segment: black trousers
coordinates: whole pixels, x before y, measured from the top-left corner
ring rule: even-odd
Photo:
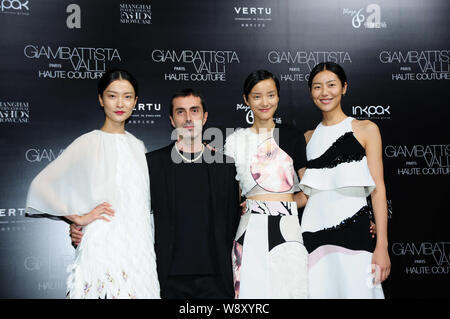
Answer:
[[[161,291],[161,298],[166,299],[233,299],[235,295],[231,295],[224,286],[222,277],[219,275],[169,275],[165,285],[164,286]]]

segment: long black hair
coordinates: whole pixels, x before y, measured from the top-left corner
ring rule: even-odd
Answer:
[[[326,70],[332,72],[337,75],[343,87],[346,82],[347,84],[347,77],[344,70],[339,64],[332,62],[322,62],[318,64],[311,70],[309,77],[308,82],[309,89],[311,90],[313,78],[319,73]]]
[[[260,69],[262,70],[257,70],[249,74],[246,79],[244,83],[243,90],[243,94],[248,101],[248,97],[252,89],[255,85],[261,81],[268,79],[272,79],[275,83],[277,90],[277,95],[280,96],[280,83],[277,77],[270,72],[266,70]]]
[[[133,87],[135,92],[135,97],[139,96],[138,95],[138,83],[137,81],[131,73],[125,70],[121,69],[110,69],[105,72],[99,80],[98,83],[98,94],[103,97],[103,93],[106,89],[113,81],[118,80],[126,80],[130,82],[130,83]]]

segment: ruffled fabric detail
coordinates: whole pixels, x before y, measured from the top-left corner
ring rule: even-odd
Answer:
[[[335,167],[330,169],[306,169],[305,173],[300,183],[300,187],[306,195],[311,195],[313,189],[320,190],[332,190],[347,187],[365,187],[365,193],[367,197],[375,188],[375,183],[371,175],[367,165],[367,158],[364,156],[360,161],[347,163],[341,163]]]
[[[365,154],[365,150],[356,139],[352,131],[347,131],[340,136],[319,156],[307,162],[307,168],[301,181],[300,187],[306,195],[311,195],[312,189],[321,190],[332,190],[347,187],[365,187],[365,193],[368,197],[375,187],[375,183],[370,173],[367,163],[367,159]],[[323,129],[319,125],[316,130]],[[343,124],[349,124],[343,121]]]

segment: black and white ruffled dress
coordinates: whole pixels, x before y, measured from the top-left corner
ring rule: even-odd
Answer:
[[[380,284],[374,286],[371,271],[372,254],[374,247],[374,243],[369,232],[371,211],[368,205],[367,198],[376,186],[368,168],[365,150],[355,137],[352,128],[353,118],[349,117],[335,125],[325,126],[320,123],[316,128],[306,148],[307,156],[307,168],[299,186],[309,198],[302,217],[301,225],[303,232],[304,243],[309,253],[309,288],[310,298],[385,298]]]
[[[232,257],[235,297],[239,299],[301,299],[308,298],[308,283],[307,266],[308,254],[303,244],[296,202],[252,200],[247,198],[246,203],[246,212],[241,216],[239,225],[233,245]],[[278,127],[269,132],[259,134],[252,132],[251,128],[240,129],[228,136],[225,147],[225,153],[234,159],[237,173],[236,178],[239,182],[243,196],[250,197],[256,195],[293,193],[300,190],[296,170],[303,167],[306,163],[304,135],[289,127]]]

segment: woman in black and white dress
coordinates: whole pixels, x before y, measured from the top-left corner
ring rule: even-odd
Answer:
[[[300,191],[297,171],[305,167],[306,160],[304,136],[293,127],[275,124],[273,116],[278,106],[280,86],[277,78],[271,73],[265,70],[258,70],[249,75],[244,84],[244,102],[250,106],[254,116],[253,126],[243,129],[239,129],[227,137],[224,153],[234,159],[237,172],[236,178],[239,182],[242,195],[246,197],[246,211],[241,217],[233,248],[233,272],[236,298],[244,299],[265,298],[308,298],[307,265],[307,252],[303,244],[297,209],[297,202],[293,194]]]
[[[311,298],[385,298],[380,284],[388,277],[390,270],[390,261],[388,253],[387,226],[387,206],[383,172],[381,136],[377,125],[370,121],[360,121],[347,116],[341,109],[341,100],[347,89],[347,80],[344,70],[338,65],[332,62],[318,64],[312,71],[308,81],[313,101],[322,113],[323,118],[315,130],[306,132],[307,148],[307,164],[300,186],[308,198],[301,223],[305,245],[309,253],[309,284]],[[370,194],[372,203],[373,213],[377,227],[377,238],[375,247],[369,232],[369,218],[372,211],[366,199]]]

